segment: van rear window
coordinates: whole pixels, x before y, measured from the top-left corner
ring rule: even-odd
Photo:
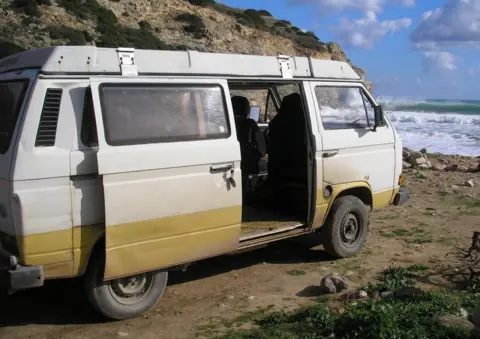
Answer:
[[[22,80],[16,80],[14,81],[8,81],[0,82],[0,154],[5,154],[8,150],[11,142],[22,104],[28,85],[28,81]]]

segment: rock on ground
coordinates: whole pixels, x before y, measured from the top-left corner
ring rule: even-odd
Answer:
[[[335,274],[331,274],[326,276],[321,280],[320,285],[321,290],[326,293],[337,293],[347,288],[348,288],[348,283],[346,279]]]
[[[465,186],[470,187],[474,187],[474,183],[473,179],[468,179],[470,180],[465,181]]]
[[[436,163],[432,165],[432,169],[436,171],[444,171],[446,167],[447,166],[439,163]]]
[[[475,325],[466,319],[449,315],[445,315],[447,316],[442,316],[437,319],[437,322],[441,325],[446,326],[450,326],[461,327],[466,329],[470,331],[472,331],[475,329]]]

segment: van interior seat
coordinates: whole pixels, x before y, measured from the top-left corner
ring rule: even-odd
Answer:
[[[301,96],[297,93],[293,93],[283,98],[278,114],[269,124],[269,158],[268,165],[269,177],[284,182],[299,182],[307,184],[305,180],[307,176],[307,155],[306,132],[306,126],[304,110]]]
[[[266,152],[266,144],[264,136],[257,124],[253,119],[249,118],[250,106],[250,102],[246,97],[240,96],[233,96],[231,99],[234,113],[237,132],[237,137],[241,147],[242,165],[242,170],[246,175],[253,174],[257,174],[266,170],[265,160],[263,158]]]

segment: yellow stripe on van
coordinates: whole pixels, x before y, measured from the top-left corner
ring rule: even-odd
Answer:
[[[233,251],[237,248],[241,229],[241,206],[230,207],[188,214],[107,227],[106,236],[106,247],[107,257],[105,275],[105,279],[111,279],[193,261]]]

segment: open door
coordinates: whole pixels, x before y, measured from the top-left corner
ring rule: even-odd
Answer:
[[[99,151],[97,155],[99,172],[103,180],[105,208],[106,250],[105,280],[182,264],[236,250],[239,241],[242,203],[240,160],[240,150],[233,122],[233,117],[227,84],[224,80],[192,80],[121,78],[91,79],[91,88],[98,134]]]

